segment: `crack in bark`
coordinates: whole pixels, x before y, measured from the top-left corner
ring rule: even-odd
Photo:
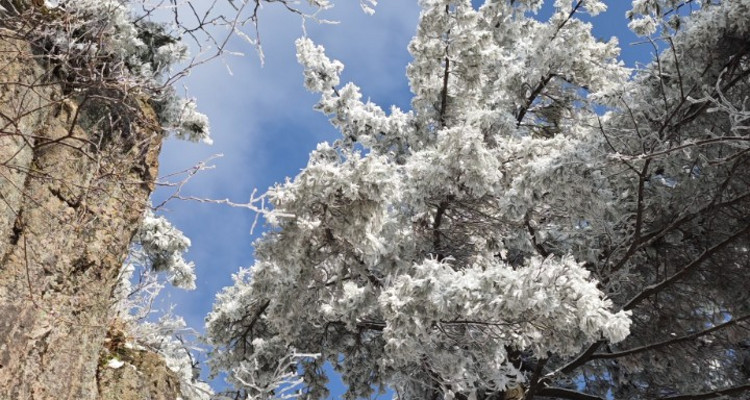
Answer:
[[[61,190],[59,189],[54,188],[50,187],[49,190],[51,194],[74,210],[78,210],[81,204],[80,200],[74,201],[68,199],[63,195]]]

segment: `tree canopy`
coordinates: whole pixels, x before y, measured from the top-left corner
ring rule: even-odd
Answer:
[[[321,143],[298,176],[267,191],[272,208],[264,212],[270,229],[256,243],[256,264],[235,274],[235,284],[221,292],[207,322],[214,371],[226,371],[239,396],[321,398],[327,396],[325,363],[330,363],[348,386],[347,398],[360,398],[390,387],[398,399],[499,399],[503,398],[622,399],[691,399],[741,395],[748,391],[748,355],[750,200],[750,181],[747,101],[750,78],[750,1],[635,0],[630,15],[632,29],[654,45],[654,61],[634,72],[618,61],[618,41],[598,41],[580,14],[596,15],[607,7],[601,0],[555,1],[555,13],[546,22],[534,19],[542,0],[487,1],[476,10],[469,1],[424,0],[417,32],[409,47],[413,60],[407,71],[413,97],[410,110],[384,109],[366,100],[356,85],[339,81],[344,66],[307,38],[297,41],[298,60],[305,68],[305,87],[321,96],[316,106],[342,134],[334,143]]]

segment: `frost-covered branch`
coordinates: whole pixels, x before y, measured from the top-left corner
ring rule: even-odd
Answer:
[[[649,297],[656,294],[675,282],[683,278],[694,270],[718,252],[730,245],[736,244],[738,239],[747,236],[750,231],[750,225],[746,225],[745,227],[726,238],[720,242],[705,250],[696,258],[687,264],[679,268],[678,271],[658,282],[647,286],[639,293],[626,302],[622,308],[624,310],[631,310],[637,306],[640,302]]]
[[[750,319],[750,315],[741,315],[743,316],[734,317],[723,323],[715,325],[709,328],[686,335],[669,339],[662,341],[624,350],[617,351],[609,353],[596,353],[590,356],[589,359],[607,359],[623,357],[648,351],[680,343],[692,341],[700,337],[708,335],[716,331],[731,327],[746,320]]]
[[[749,391],[750,391],[750,384],[746,384],[725,388],[699,393],[662,397],[658,400],[697,400],[721,398],[727,396],[731,396]]]

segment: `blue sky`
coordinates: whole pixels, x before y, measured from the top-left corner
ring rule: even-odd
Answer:
[[[265,66],[261,64],[253,49],[239,39],[232,43],[232,49],[246,53],[246,57],[231,57],[199,67],[182,82],[190,96],[197,98],[199,109],[210,117],[214,146],[167,140],[161,157],[160,176],[180,171],[221,152],[223,157],[212,161],[216,168],[197,175],[184,190],[184,194],[217,199],[228,198],[236,202],[246,202],[254,188],[261,192],[275,183],[296,175],[306,164],[309,153],[322,141],[333,141],[339,136],[323,115],[312,109],[319,96],[306,92],[303,86],[302,69],[296,62],[294,40],[303,33],[299,17],[288,13],[280,5],[268,4],[260,13],[260,30],[265,56]],[[320,25],[310,21],[306,24],[308,36],[325,47],[329,56],[341,60],[346,66],[342,80],[358,83],[364,94],[385,108],[392,104],[409,109],[410,95],[404,69],[411,58],[405,49],[416,29],[419,12],[416,0],[380,0],[373,16],[362,13],[357,0],[339,0],[334,8],[323,15],[326,19],[340,21],[334,25]],[[261,224],[251,236],[250,229],[255,216],[247,210],[217,205],[173,201],[167,205],[164,214],[193,241],[187,258],[196,264],[198,288],[194,291],[166,290],[165,304],[176,304],[175,313],[184,317],[190,326],[202,332],[204,317],[211,309],[215,294],[223,287],[231,284],[231,274],[253,263],[252,241],[264,230]],[[638,39],[627,30],[625,14],[631,3],[625,0],[608,0],[609,10],[592,19],[595,36],[606,39],[616,35],[620,40],[623,60],[630,66],[650,60],[652,49],[647,45],[630,45]],[[539,17],[544,20],[550,13],[552,0],[548,0]],[[164,192],[156,192],[155,203],[164,196]],[[234,74],[228,74],[227,65]]]

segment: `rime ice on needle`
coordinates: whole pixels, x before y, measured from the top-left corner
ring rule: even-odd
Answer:
[[[585,139],[580,138],[596,115],[587,108],[565,129],[568,134],[542,138],[520,123],[535,82],[563,72],[574,85],[587,87],[592,96],[605,97],[628,78],[628,70],[616,61],[617,41],[600,43],[590,35],[590,26],[578,20],[565,21],[571,7],[561,4],[549,23],[534,21],[523,12],[539,8],[539,1],[488,2],[477,12],[468,1],[421,1],[423,9],[417,35],[409,46],[414,59],[407,70],[414,98],[409,113],[393,107],[388,114],[372,102],[363,102],[359,88],[351,82],[339,87],[343,63],[327,58],[322,47],[305,38],[297,41],[298,60],[305,66],[305,87],[322,95],[317,107],[343,133],[334,145],[322,144],[311,154],[309,164],[295,179],[276,186],[267,193],[275,209],[295,217],[278,220],[278,225],[257,242],[257,264],[235,276],[235,285],[218,295],[216,305],[208,320],[208,336],[218,348],[212,361],[217,369],[230,371],[230,380],[251,395],[265,397],[279,382],[275,362],[301,352],[322,354],[298,362],[305,388],[315,399],[326,395],[322,362],[331,361],[349,387],[348,396],[368,396],[376,385],[392,385],[403,399],[425,398],[432,382],[448,393],[473,393],[479,388],[498,390],[516,386],[526,378],[510,359],[509,350],[530,351],[540,358],[549,354],[570,355],[596,340],[622,341],[629,333],[629,312],[615,311],[585,267],[571,255],[537,254],[524,225],[535,211],[538,192],[560,174],[560,165]],[[601,1],[584,2],[591,15],[605,10]],[[556,182],[548,195],[563,198],[569,194]],[[558,84],[560,92],[574,100],[579,94]],[[572,171],[564,179],[579,180]],[[556,40],[567,45],[550,45]]]

